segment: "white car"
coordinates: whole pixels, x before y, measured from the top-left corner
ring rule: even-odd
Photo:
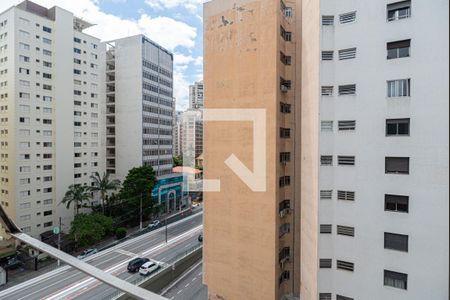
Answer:
[[[158,220],[156,220],[152,222],[148,225],[149,230],[150,229],[154,229],[160,226],[161,222]]]
[[[97,249],[88,249],[84,251],[77,257],[77,258],[81,260],[82,260],[99,252],[98,251]]]
[[[156,271],[160,268],[160,265],[154,262],[150,261],[141,266],[140,270],[139,268],[139,273],[142,275],[146,276],[151,274],[152,273]]]

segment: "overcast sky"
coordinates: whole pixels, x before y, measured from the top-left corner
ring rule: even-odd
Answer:
[[[46,7],[59,6],[73,12],[77,16],[97,25],[85,31],[104,40],[109,40],[142,33],[148,37],[174,53],[175,66],[174,81],[174,95],[177,99],[177,108],[182,110],[188,107],[188,85],[202,79],[203,50],[202,45],[202,6],[203,0],[33,0],[37,3]],[[22,1],[16,0],[0,0],[0,12]]]

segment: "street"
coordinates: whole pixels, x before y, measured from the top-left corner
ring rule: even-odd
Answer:
[[[203,273],[202,269],[203,265],[201,261],[191,269],[184,274],[165,291],[161,295],[171,300],[207,300],[208,296],[207,287],[203,283]]]
[[[168,225],[168,245],[165,244],[165,227],[161,228],[133,239],[101,252],[86,260],[87,262],[118,277],[131,282],[139,278],[140,274],[129,274],[126,269],[128,262],[133,258],[141,256],[156,260],[162,264],[167,263],[199,244],[197,238],[202,229],[202,212]],[[89,277],[70,267],[63,267],[1,292],[0,299],[16,300],[33,299],[102,299],[107,298],[116,293],[116,290]]]

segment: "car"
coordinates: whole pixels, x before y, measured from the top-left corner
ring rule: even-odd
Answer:
[[[198,237],[198,240],[201,244],[203,241],[203,234],[200,234]]]
[[[154,229],[160,226],[161,224],[162,223],[158,220],[155,220],[149,224],[148,227],[150,229]]]
[[[13,258],[8,259],[7,263],[3,266],[6,269],[16,269],[20,267],[24,267],[22,266],[25,264],[16,257],[11,257]]]
[[[94,248],[95,249],[88,249],[83,251],[77,258],[81,260],[82,260],[99,252],[98,251],[98,250]]]
[[[151,274],[159,269],[160,269],[160,265],[157,263],[152,261],[148,261],[150,262],[147,262],[140,267],[139,272],[141,275],[146,276]]]
[[[129,262],[127,269],[129,272],[134,273],[138,272],[142,266],[146,263],[150,261],[150,259],[146,258],[135,258]]]

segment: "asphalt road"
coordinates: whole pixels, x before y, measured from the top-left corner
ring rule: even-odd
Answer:
[[[168,244],[165,243],[165,227],[161,228],[133,239],[101,252],[87,259],[87,262],[109,273],[131,282],[137,280],[141,275],[128,273],[126,269],[128,262],[135,257],[147,257],[163,264],[168,262],[181,255],[198,244],[197,238],[202,229],[202,212],[168,225]],[[116,292],[116,290],[70,267],[63,267],[21,284],[0,292],[0,299],[17,300],[41,300],[83,299],[96,300],[107,299]]]
[[[202,267],[202,263],[200,263],[184,274],[171,286],[161,295],[171,300],[207,300],[208,296],[207,287],[202,283],[203,276]]]

